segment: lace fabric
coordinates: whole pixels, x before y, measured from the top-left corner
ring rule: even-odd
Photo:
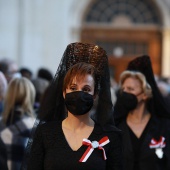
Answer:
[[[96,113],[98,114],[94,114],[94,117],[95,121],[102,125],[109,122],[112,123],[112,108],[113,108],[111,100],[110,87],[110,77],[108,63],[108,59],[105,51],[100,47],[92,44],[77,43],[73,43],[68,45],[65,51],[57,71],[49,89],[47,90],[48,92],[46,96],[44,96],[44,100],[42,102],[39,113],[39,119],[42,121],[58,120],[62,120],[67,116],[67,112],[65,108],[65,104],[64,101],[62,87],[63,89],[63,82],[65,75],[69,68],[73,66],[75,64],[80,62],[84,62],[89,63],[95,67],[97,72],[98,82],[99,86],[98,103],[96,107]]]

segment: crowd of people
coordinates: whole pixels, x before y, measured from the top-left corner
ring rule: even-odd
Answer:
[[[168,104],[170,103],[170,80],[156,77],[153,72],[151,60],[149,56],[145,55],[137,57],[128,64],[127,69],[122,72],[120,79],[117,83],[110,77],[108,61],[108,57],[104,49],[98,45],[76,42],[78,43],[72,43],[67,46],[56,72],[55,76],[48,70],[44,68],[38,69],[36,80],[31,70],[27,68],[18,68],[15,62],[6,59],[0,60],[0,169],[5,170],[35,170],[73,169],[114,170],[170,170],[170,109]]]
[[[51,81],[53,76],[51,72],[45,68],[41,68],[37,71],[37,75],[33,79],[33,74],[31,70],[27,68],[19,68],[16,63],[6,58],[0,60],[0,146],[0,169],[4,170],[8,169],[9,170],[19,170],[23,161],[26,146],[31,135],[32,128],[36,119],[39,107],[43,94],[47,88]]]

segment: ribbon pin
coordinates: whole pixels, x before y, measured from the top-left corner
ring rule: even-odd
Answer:
[[[159,141],[154,140],[156,139],[152,139],[150,145],[149,144],[150,148],[164,148],[165,146],[165,141],[164,143],[165,139],[165,138],[161,136],[159,140]]]
[[[97,148],[103,151],[103,156],[104,160],[108,159],[106,158],[106,154],[104,149],[103,146],[104,146],[110,142],[107,136],[103,137],[99,142],[95,141],[92,141],[91,143],[91,141],[87,139],[83,139],[83,140],[82,144],[88,146],[87,150],[85,152],[79,161],[80,162],[86,162],[89,157],[93,151],[93,150]]]
[[[159,141],[157,141],[154,139],[152,139],[150,145],[149,144],[150,148],[154,148],[155,150],[155,152],[158,157],[158,158],[162,159],[160,158],[163,158],[163,152],[162,147],[163,149],[166,145],[165,141],[164,143],[165,139],[165,138],[161,136]]]

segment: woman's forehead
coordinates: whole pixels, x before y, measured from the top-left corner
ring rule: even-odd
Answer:
[[[70,80],[70,84],[86,83],[89,83],[87,84],[92,83],[94,84],[94,79],[92,75],[88,74],[84,75],[80,75],[82,76],[78,75],[72,78],[72,80]]]
[[[128,85],[137,86],[135,85],[140,86],[142,85],[140,80],[138,78],[132,77],[128,77],[124,80],[123,85],[128,84]]]

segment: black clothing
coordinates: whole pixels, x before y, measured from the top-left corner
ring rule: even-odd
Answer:
[[[0,137],[0,169],[4,170],[8,170],[7,165],[7,154],[5,145],[2,141]]]
[[[11,113],[8,119],[6,124],[3,124],[2,122],[0,129],[0,135],[2,140],[5,145],[7,153],[7,157],[8,167],[9,170],[19,170],[21,166],[22,160],[23,162],[24,153],[28,140],[31,134],[32,127],[34,124],[35,118],[28,116],[27,116],[26,112],[23,116],[20,111],[16,110],[14,110],[13,122],[12,120],[11,122]],[[0,169],[1,170],[1,166]]]
[[[122,145],[121,140],[120,131],[113,126],[109,126],[104,128],[96,124],[95,125],[94,129],[87,140],[94,141],[98,141],[107,135],[110,141],[111,142],[102,147],[105,149],[107,159],[105,160],[103,159],[103,155],[102,151],[97,148],[96,147],[89,157],[86,162],[78,162],[88,147],[89,146],[83,145],[76,151],[73,151],[68,144],[65,138],[64,134],[62,130],[62,121],[56,122],[50,122],[39,126],[36,131],[33,143],[31,150],[30,161],[28,165],[28,170],[69,170],[67,169],[82,170],[122,170]]]
[[[137,170],[140,169],[139,160],[138,162],[140,153],[140,147],[143,143],[148,131],[148,129],[150,125],[151,119],[150,119],[145,128],[142,134],[141,135],[139,139],[134,133],[130,127],[128,127],[129,132],[131,140],[132,146],[134,153],[134,165],[133,170]],[[128,126],[127,123],[126,125]]]
[[[152,116],[141,137],[138,141],[134,141],[136,140],[132,131],[130,131],[125,120],[121,121],[118,126],[122,131],[123,135],[124,158],[125,166],[126,170],[170,170],[170,120],[163,118]],[[165,137],[165,147],[162,149],[164,154],[162,159],[157,156],[154,148],[150,148],[150,144],[152,139],[159,140],[161,136]]]

